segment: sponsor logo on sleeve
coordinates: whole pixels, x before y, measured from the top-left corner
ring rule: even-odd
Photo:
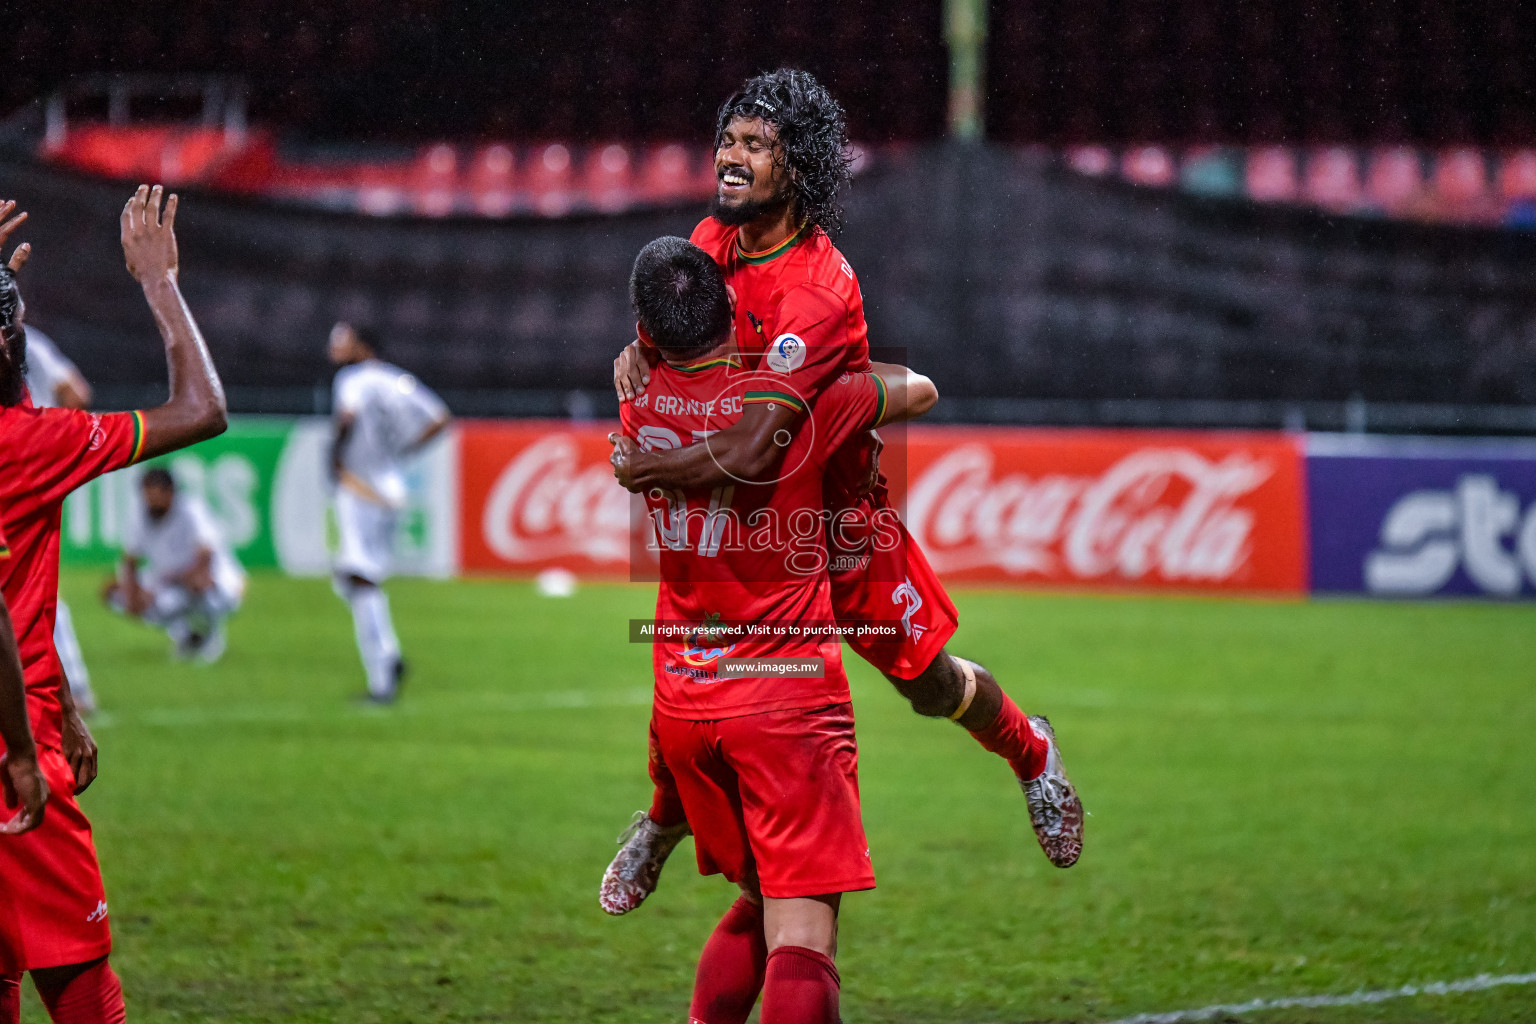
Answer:
[[[804,363],[806,356],[806,345],[800,337],[791,333],[785,333],[776,338],[769,347],[766,354],[766,361],[770,369],[785,374],[790,374]]]

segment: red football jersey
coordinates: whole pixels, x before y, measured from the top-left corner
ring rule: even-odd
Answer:
[[[0,517],[10,544],[10,557],[0,562],[0,585],[13,618],[26,683],[29,713],[36,742],[56,747],[60,744],[61,710],[58,693],[64,677],[53,643],[58,584],[60,522],[62,501],[70,492],[98,476],[131,464],[143,453],[143,417],[139,412],[106,414],[52,408],[40,409],[25,405],[0,409]]]
[[[743,482],[691,493],[655,489],[644,496],[662,571],[656,613],[658,627],[681,627],[682,633],[653,642],[656,707],[672,717],[704,721],[775,710],[814,707],[850,700],[836,633],[804,633],[812,627],[827,628],[833,621],[827,566],[822,487],[826,459],[854,433],[878,425],[886,410],[885,384],[876,376],[865,373],[844,375],[825,388],[787,448],[776,479],[767,483]],[[673,449],[697,443],[740,418],[744,406],[759,402],[801,404],[776,372],[742,370],[738,357],[705,359],[685,367],[658,365],[643,396],[620,407],[624,432],[646,450]],[[719,678],[720,658],[819,657],[826,661],[823,678]],[[756,623],[758,633],[712,633],[709,626],[739,627]]]
[[[819,226],[807,226],[776,247],[761,253],[746,253],[739,244],[739,227],[729,227],[708,216],[695,227],[690,240],[710,255],[722,268],[727,284],[735,291],[737,343],[749,367],[785,373],[788,386],[808,402],[841,373],[866,371],[871,367],[862,293],[852,267]],[[855,437],[830,460],[824,490],[829,509],[857,507],[875,449],[872,437]]]

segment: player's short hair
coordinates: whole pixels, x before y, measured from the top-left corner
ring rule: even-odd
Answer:
[[[145,469],[141,479],[141,488],[148,488],[153,487],[174,492],[176,488],[174,478],[170,471],[160,466],[153,466]]]
[[[667,358],[685,359],[704,354],[728,338],[733,317],[723,275],[711,256],[684,238],[665,235],[648,243],[637,256],[630,280],[630,300],[642,327]]]
[[[832,95],[809,72],[788,68],[782,68],[753,77],[725,101],[718,113],[715,139],[717,148],[728,125],[735,117],[758,118],[775,127],[787,169],[793,172],[792,184],[800,216],[820,227],[834,240],[843,226],[844,212],[839,198],[851,180],[852,157],[844,110]]]
[[[380,332],[375,328],[353,323],[348,324],[358,340],[367,347],[376,355],[382,354],[385,346]]]

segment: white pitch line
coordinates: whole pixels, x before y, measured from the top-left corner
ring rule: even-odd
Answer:
[[[1481,974],[1476,977],[1448,982],[1436,982],[1419,985],[1404,985],[1399,988],[1356,992],[1342,995],[1323,995],[1268,999],[1254,999],[1244,1003],[1214,1005],[1200,1008],[1158,1013],[1147,1013],[1112,1021],[1106,1024],[1181,1024],[1210,1020],[1222,1015],[1232,1015],[1279,1009],[1353,1006],[1379,1003],[1394,999],[1425,995],[1444,995],[1480,991],[1503,986],[1516,986],[1536,984],[1536,972],[1522,974],[1500,975]]]
[[[265,704],[169,709],[148,709],[137,712],[122,712],[92,720],[92,726],[115,726],[123,724],[138,724],[160,727],[182,727],[221,724],[259,724],[312,722],[323,719],[332,721],[361,714],[382,719],[394,715],[427,718],[463,714],[463,704],[472,703],[478,712],[489,714],[515,714],[587,708],[618,708],[650,705],[653,692],[647,687],[618,691],[550,691],[536,696],[491,692],[485,693],[444,695],[447,699],[419,703],[408,700],[402,707],[374,708],[365,705],[353,708],[339,701],[329,706],[286,704]]]

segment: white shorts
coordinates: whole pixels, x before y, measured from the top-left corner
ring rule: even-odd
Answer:
[[[392,565],[395,537],[399,513],[396,509],[363,498],[345,488],[338,488],[334,504],[339,536],[339,546],[334,562],[334,572],[339,577],[356,576],[380,586],[388,576]]]

